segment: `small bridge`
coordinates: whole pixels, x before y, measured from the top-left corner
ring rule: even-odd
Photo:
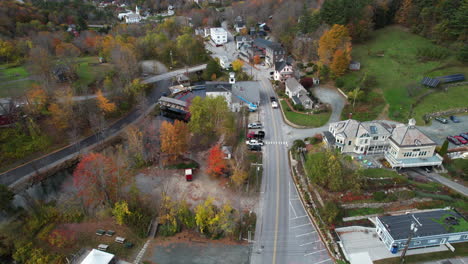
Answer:
[[[168,97],[161,97],[159,100],[160,105],[185,111],[187,110],[187,103],[184,101]]]

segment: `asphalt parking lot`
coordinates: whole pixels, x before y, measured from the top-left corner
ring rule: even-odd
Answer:
[[[468,115],[460,115],[456,117],[460,120],[460,123],[453,123],[450,119],[448,124],[443,124],[435,120],[432,120],[432,124],[429,126],[418,126],[419,129],[433,140],[439,145],[442,145],[445,140],[447,136],[451,136],[458,135],[461,133],[468,133]],[[449,144],[449,148],[453,148],[458,147],[450,142]]]
[[[292,182],[290,182],[289,191],[289,233],[288,235],[293,237],[294,245],[288,245],[291,247],[289,252],[293,252],[295,253],[290,255],[290,261],[296,261],[293,263],[312,263],[316,264],[325,263],[333,263],[329,256],[326,248],[320,239],[320,237],[307,215],[296,190]]]

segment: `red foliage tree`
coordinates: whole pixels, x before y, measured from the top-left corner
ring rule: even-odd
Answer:
[[[99,153],[90,153],[83,157],[77,166],[73,174],[74,185],[78,190],[78,194],[83,200],[86,205],[91,205],[101,203],[112,205],[118,200],[120,190],[125,181],[125,177],[126,173],[121,173],[116,164],[113,160]]]
[[[305,77],[300,80],[300,84],[305,88],[308,89],[312,87],[313,85],[313,79],[309,77]]]
[[[219,176],[223,174],[227,166],[226,160],[224,159],[224,155],[221,149],[219,144],[218,144],[214,146],[209,150],[208,163],[207,173],[210,175],[215,176]]]

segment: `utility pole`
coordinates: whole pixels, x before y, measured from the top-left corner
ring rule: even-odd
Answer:
[[[417,232],[418,228],[422,226],[422,225],[412,214],[413,221],[410,227],[410,233],[404,249],[401,256],[401,262],[399,263],[404,264],[405,262],[405,257],[411,241],[416,232]]]
[[[173,56],[172,51],[171,49],[170,51],[169,55],[170,53],[171,64],[170,68],[172,71],[173,63],[173,58],[172,54]]]

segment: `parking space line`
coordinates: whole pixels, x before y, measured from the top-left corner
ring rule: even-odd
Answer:
[[[317,232],[315,231],[311,232],[305,233],[304,234],[296,235],[296,237],[300,237],[315,233]]]
[[[315,263],[316,264],[325,263],[323,262],[333,261],[330,259],[325,259],[327,260],[323,260],[319,262]]]
[[[304,256],[307,256],[321,252],[326,250],[327,249],[323,249],[315,252],[305,254]]]
[[[317,241],[308,242],[300,245],[298,246],[303,246],[315,243],[320,242],[320,240],[315,240]]]
[[[297,215],[293,206],[291,202],[292,201],[289,201],[289,205],[290,205],[294,214],[294,217],[297,217]]]
[[[310,223],[306,223],[306,224],[299,225],[297,226],[291,227],[291,229],[300,227],[310,225]]]
[[[289,219],[292,220],[293,220],[305,217],[307,217],[307,215],[305,215],[301,216],[292,218]]]

